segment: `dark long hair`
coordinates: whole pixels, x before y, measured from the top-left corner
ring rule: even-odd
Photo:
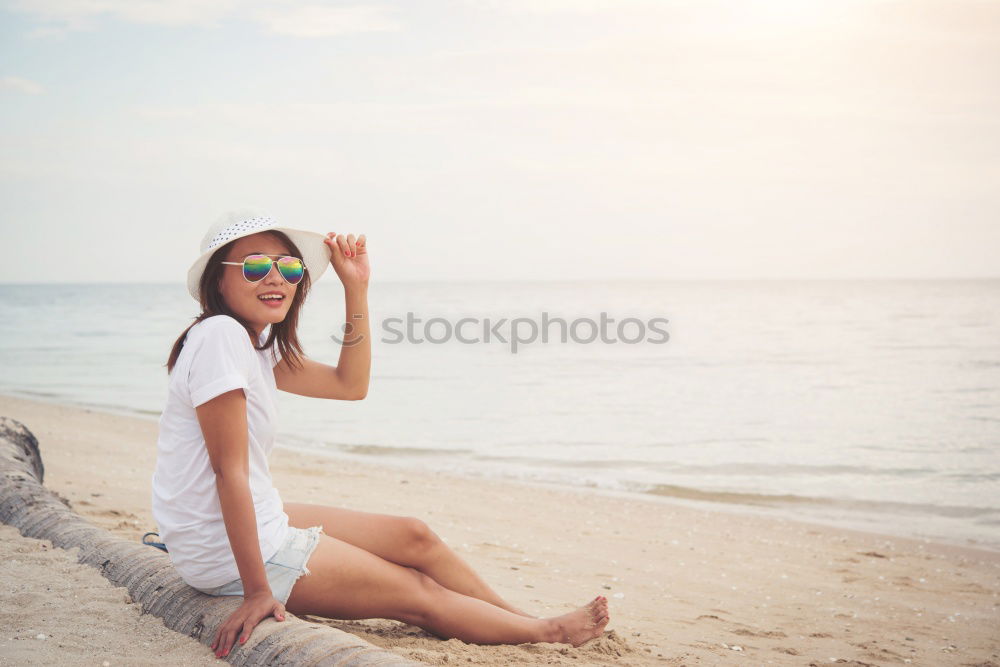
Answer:
[[[199,284],[199,297],[202,311],[175,341],[165,366],[169,375],[176,363],[190,328],[202,320],[217,315],[229,315],[241,323],[253,340],[253,347],[258,350],[269,350],[276,344],[283,359],[287,359],[292,367],[302,368],[301,357],[304,353],[297,335],[297,328],[300,309],[311,287],[310,273],[306,270],[302,279],[298,284],[286,317],[280,322],[271,324],[269,334],[264,344],[258,348],[258,341],[250,324],[229,308],[224,299],[219,286],[225,266],[221,263],[225,258],[229,248],[236,242],[235,238],[214,251],[209,260],[201,276]],[[263,233],[271,234],[284,243],[292,255],[301,257],[300,251],[287,235],[277,230],[267,230]]]

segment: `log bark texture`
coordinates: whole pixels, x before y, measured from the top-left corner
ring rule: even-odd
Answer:
[[[70,509],[69,501],[44,487],[44,467],[36,438],[20,421],[0,416],[0,520],[19,529],[23,536],[50,540],[53,545],[65,549],[79,548],[78,561],[97,568],[114,585],[127,588],[133,601],[141,605],[143,612],[158,616],[168,628],[191,637],[210,647],[217,628],[243,602],[241,597],[213,597],[189,587],[175,571],[166,553],[150,546],[122,539],[88,522]],[[257,625],[246,645],[235,645],[226,660],[237,665],[396,666],[423,665],[335,628],[306,622],[287,612],[285,622],[266,619]]]

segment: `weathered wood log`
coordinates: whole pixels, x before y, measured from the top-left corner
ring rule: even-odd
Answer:
[[[113,585],[126,587],[133,601],[141,604],[143,611],[161,618],[166,626],[210,646],[218,627],[243,601],[238,597],[212,597],[188,586],[174,569],[167,554],[156,548],[122,539],[88,522],[70,509],[68,501],[43,486],[44,469],[37,439],[21,422],[7,417],[0,417],[0,520],[19,529],[23,536],[51,540],[53,545],[65,549],[79,547],[78,561],[96,567]],[[227,660],[238,665],[403,665],[412,666],[421,664],[332,627],[306,622],[287,612],[283,622],[268,619],[257,625],[247,643],[234,646]]]

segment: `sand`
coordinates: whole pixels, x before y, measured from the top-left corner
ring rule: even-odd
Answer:
[[[535,615],[560,615],[603,593],[609,599],[611,620],[603,636],[577,648],[556,644],[484,646],[441,640],[413,626],[385,619],[342,621],[309,617],[428,664],[813,665],[1000,665],[1000,553],[723,510],[705,509],[588,490],[479,479],[349,461],[277,447],[272,456],[272,474],[284,501],[315,503],[423,519],[504,598]],[[22,537],[14,527],[0,526],[0,664],[209,664],[217,661],[209,648],[165,628],[158,618],[141,614],[124,589],[112,586],[94,568],[76,563],[76,550],[54,549],[49,541]],[[0,398],[0,413],[23,422],[37,436],[46,470],[45,485],[68,499],[79,515],[121,537],[138,541],[144,532],[156,529],[150,513],[150,478],[155,463],[156,421],[7,396]]]

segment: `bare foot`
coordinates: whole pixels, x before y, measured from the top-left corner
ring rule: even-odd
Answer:
[[[579,609],[562,616],[552,618],[555,628],[553,641],[557,643],[568,643],[575,647],[579,646],[594,638],[599,637],[602,633],[609,620],[609,615],[606,598],[599,596]]]

